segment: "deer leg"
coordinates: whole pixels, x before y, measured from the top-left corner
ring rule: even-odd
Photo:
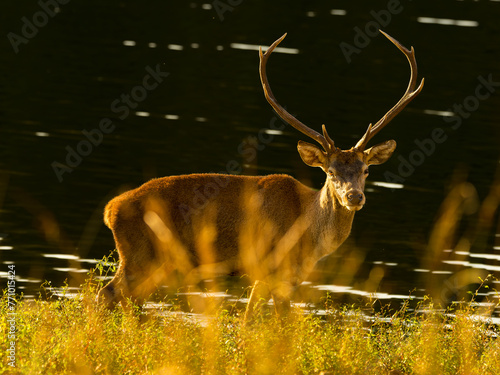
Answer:
[[[123,282],[124,276],[120,269],[111,281],[104,287],[98,292],[97,299],[97,303],[111,310],[119,303],[123,304],[125,300],[125,296],[128,296],[130,294],[126,283]]]
[[[289,317],[291,310],[291,299],[293,295],[295,290],[295,286],[291,283],[284,281],[280,281],[282,282],[275,283],[274,287],[271,291],[271,296],[272,296],[277,316],[281,318],[285,318]]]
[[[129,310],[128,298],[134,304],[138,306],[142,306],[143,302],[154,291],[160,280],[162,274],[158,272],[159,268],[155,259],[153,247],[148,238],[144,236],[140,226],[134,231],[127,231],[122,227],[115,223],[115,227],[112,229],[120,260],[120,265],[113,279],[103,288],[99,291],[98,298],[98,302],[104,304],[107,308],[113,309],[119,302],[125,310]]]
[[[289,315],[291,308],[291,303],[289,299],[280,297],[274,294],[272,294],[273,302],[274,302],[275,310],[276,314],[280,317],[285,317]]]
[[[99,292],[97,298],[97,302],[109,309],[114,309],[119,302],[125,310],[129,309],[127,300],[129,300],[137,306],[142,306],[143,303],[146,296],[145,293],[144,281],[140,283],[141,279],[136,278],[134,273],[128,271],[121,266],[112,280],[104,287]]]
[[[244,317],[244,325],[250,322],[258,308],[263,304],[267,302],[270,293],[269,286],[264,282],[258,280],[254,282],[254,283],[247,305]]]

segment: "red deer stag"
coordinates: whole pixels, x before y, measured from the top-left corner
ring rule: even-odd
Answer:
[[[120,260],[119,268],[113,279],[99,292],[98,300],[110,307],[129,298],[139,304],[161,285],[171,281],[173,275],[184,275],[183,284],[202,278],[205,271],[220,272],[241,271],[255,281],[263,281],[276,301],[288,301],[291,289],[306,277],[320,258],[335,251],[349,235],[355,212],[361,209],[365,203],[364,188],[369,166],[381,164],[389,159],[396,147],[396,141],[390,140],[366,149],[367,143],[381,130],[422,90],[424,79],[415,90],[417,79],[417,66],[413,49],[408,50],[392,37],[383,33],[408,59],[411,70],[409,84],[402,98],[374,125],[370,124],[366,132],[352,149],[344,150],[336,147],[323,125],[321,134],[303,124],[284,109],[273,96],[266,74],[266,63],[276,46],[285,38],[286,34],[274,42],[264,55],[260,48],[260,77],[266,99],[283,120],[320,144],[322,148],[299,140],[298,151],[306,165],[323,168],[327,180],[318,192],[287,175],[243,176],[215,174],[196,174],[165,177],[152,180],[111,200],[105,208],[104,222],[112,230]],[[190,209],[201,193],[206,198],[204,202],[198,202],[194,213]]]

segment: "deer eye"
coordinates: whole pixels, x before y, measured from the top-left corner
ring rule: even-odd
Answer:
[[[369,175],[369,171],[367,167],[363,172],[365,176],[368,176]]]

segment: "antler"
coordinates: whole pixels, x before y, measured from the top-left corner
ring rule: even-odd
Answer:
[[[286,33],[273,43],[268,49],[264,55],[262,52],[262,47],[259,48],[260,61],[259,68],[260,76],[265,96],[269,103],[282,119],[283,119],[289,124],[298,130],[321,144],[325,151],[330,152],[334,151],[335,149],[334,143],[327,133],[325,125],[322,125],[323,135],[310,128],[301,122],[284,109],[277,101],[274,96],[271,89],[267,78],[266,69],[267,60],[273,51],[286,36]]]
[[[423,87],[424,83],[424,79],[423,78],[419,86],[415,91],[415,89],[417,78],[417,64],[413,47],[411,47],[411,51],[408,50],[395,39],[381,30],[379,31],[385,36],[405,54],[410,64],[411,72],[409,84],[405,93],[395,106],[388,111],[373,127],[371,123],[366,132],[358,142],[355,147],[361,151],[363,151],[371,138],[372,138],[384,127],[399,113],[403,110],[405,106],[419,94]]]

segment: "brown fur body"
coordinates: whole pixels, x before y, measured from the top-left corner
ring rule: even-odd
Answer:
[[[223,264],[225,272],[237,271],[249,274],[252,279],[271,279],[275,282],[299,283],[304,278],[318,259],[334,250],[348,237],[355,212],[345,209],[328,190],[327,183],[322,190],[316,191],[286,175],[273,175],[261,177],[206,174],[195,174],[154,179],[135,189],[117,196],[106,205],[104,217],[106,225],[112,230],[120,259],[120,266],[113,280],[99,292],[99,298],[108,304],[121,302],[128,297],[141,301],[167,280],[170,273],[181,268],[187,268],[187,273],[201,266],[209,264]],[[202,225],[212,225],[215,229],[208,255],[198,248],[197,239]],[[154,222],[145,219],[152,214],[164,231],[166,227],[171,235],[167,241],[161,241],[161,228],[156,231]],[[252,243],[242,244],[242,233],[251,231],[245,241],[252,237],[257,242],[265,235],[264,243],[257,250]],[[244,260],[242,247],[246,247],[246,252],[258,253],[256,263]],[[277,262],[271,255],[280,245],[283,254]],[[172,256],[171,251],[181,252],[180,261],[178,256]],[[293,243],[287,244],[287,235]],[[255,270],[249,262],[261,269]]]

